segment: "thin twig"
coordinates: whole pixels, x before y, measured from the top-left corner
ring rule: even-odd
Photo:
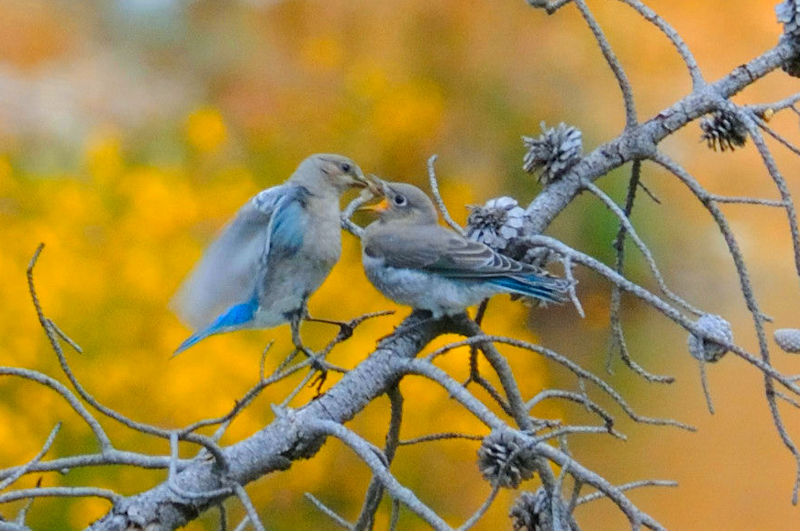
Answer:
[[[340,527],[350,530],[353,529],[353,525],[337,513],[328,507],[311,493],[307,492],[303,496],[308,500],[319,510],[328,517],[336,524]]]
[[[706,199],[705,191],[685,169],[663,153],[658,152],[653,155],[653,160],[668,170],[682,181],[702,202],[715,221],[727,245],[739,278],[740,288],[752,317],[761,356],[759,368],[761,368],[764,376],[765,397],[777,431],[784,445],[794,457],[796,465],[795,479],[791,503],[797,504],[800,491],[800,451],[786,429],[775,399],[773,380],[773,369],[770,362],[769,349],[763,322],[764,318],[753,291],[747,266],[737,241],[725,217],[716,205]],[[800,238],[798,234],[797,220],[786,184],[777,167],[758,130],[746,114],[734,107],[733,111],[748,125],[748,130],[784,201],[788,201],[786,208],[794,250],[796,269],[800,275]],[[738,351],[729,349],[740,355]],[[790,389],[795,390],[793,384]]]
[[[615,488],[621,491],[625,491],[637,488],[654,486],[661,487],[678,487],[678,482],[667,480],[641,480],[620,485]],[[606,494],[602,492],[595,492],[584,496],[577,499],[576,505],[581,505],[599,499],[606,497]]]
[[[621,319],[621,304],[622,298],[621,289],[617,284],[612,284],[610,308],[611,341],[606,362],[606,369],[608,373],[612,373],[611,366],[615,344],[618,349],[621,358],[625,365],[649,382],[656,383],[672,383],[675,379],[669,376],[656,375],[646,370],[635,361],[629,353]],[[638,188],[642,187],[648,194],[653,195],[641,184],[641,160],[634,160],[631,166],[631,175],[629,180],[625,203],[616,237],[612,245],[616,255],[614,269],[618,274],[623,275],[625,260],[625,245],[628,225],[624,223],[622,219],[628,220],[632,213]]]
[[[581,378],[592,382],[615,401],[631,419],[641,423],[659,425],[668,425],[695,432],[695,427],[670,419],[660,419],[647,417],[639,415],[633,410],[616,390],[603,380],[592,373],[582,368],[570,360],[545,347],[521,340],[509,337],[490,335],[477,335],[472,337],[445,345],[430,355],[428,359],[459,347],[477,343],[489,344],[496,343],[503,343],[537,353],[562,365]]]
[[[446,531],[451,529],[444,520],[425,504],[417,498],[413,491],[401,485],[388,470],[385,465],[379,458],[372,445],[339,423],[329,420],[317,419],[310,422],[307,428],[318,433],[336,437],[353,450],[369,467],[375,476],[391,494],[394,498],[399,500],[436,530]]]
[[[438,155],[433,154],[428,160],[427,165],[430,185],[432,194],[439,210],[443,218],[448,225],[462,236],[466,237],[466,231],[451,217],[442,197],[439,190],[438,181],[435,172],[434,164],[438,157]]]
[[[94,487],[36,487],[38,488],[21,489],[2,494],[0,494],[0,504],[29,498],[50,497],[68,498],[69,497],[92,497],[103,498],[115,504],[119,502],[122,497],[118,494],[110,490]]]
[[[88,410],[72,392],[65,386],[56,380],[44,374],[28,369],[9,367],[0,367],[0,376],[17,376],[38,383],[56,391],[86,423],[90,428],[103,451],[107,451],[113,448],[112,443],[99,423]]]
[[[620,224],[624,226],[626,235],[630,237],[642,254],[650,270],[660,289],[668,299],[672,301],[686,310],[698,316],[706,313],[692,305],[669,289],[662,275],[650,250],[644,242],[639,236],[625,212],[609,197],[598,187],[587,180],[584,184],[585,188],[591,192],[603,202],[606,207],[614,213],[619,220]]]
[[[361,194],[352,200],[340,214],[341,227],[360,239],[363,234],[363,229],[354,223],[350,219],[357,210],[376,196],[374,194],[370,188],[365,188],[361,193]]]
[[[487,498],[484,502],[468,520],[458,528],[458,531],[466,531],[475,525],[479,519],[483,517],[494,501],[500,489],[500,485],[494,485]]]
[[[397,443],[400,445],[412,445],[421,443],[445,440],[462,439],[478,441],[482,441],[485,436],[477,435],[473,435],[454,432],[447,432],[445,433],[438,433],[426,435],[410,439],[401,440]]]
[[[390,424],[386,435],[385,446],[383,451],[387,464],[392,464],[397,448],[400,444],[399,435],[403,417],[403,397],[398,387],[394,386],[387,393],[390,399],[391,409]],[[355,530],[371,529],[374,524],[374,517],[383,495],[383,486],[379,480],[373,476],[367,490],[359,517],[353,526]]]
[[[709,386],[707,376],[706,365],[705,361],[701,359],[702,360],[698,360],[701,385],[709,413],[713,415],[715,413],[713,403],[712,397]]]
[[[244,507],[251,523],[256,530],[257,531],[265,531],[265,528],[261,522],[257,512],[245,489],[241,484],[234,482],[233,488],[237,496]]]
[[[660,298],[647,290],[623,277],[604,264],[593,258],[570,247],[555,239],[545,236],[538,235],[526,238],[529,245],[548,247],[559,253],[572,253],[574,261],[583,265],[601,275],[611,282],[618,285],[621,289],[634,295],[648,304],[682,327],[688,332],[702,338],[707,338],[707,332],[689,320],[676,309]],[[767,376],[776,381],[794,393],[800,395],[800,387],[789,377],[782,374],[769,364],[737,345],[717,338],[708,338],[755,366]],[[763,314],[759,313],[759,317],[763,319]]]
[[[676,49],[688,68],[693,85],[695,91],[706,85],[700,69],[695,59],[688,46],[678,32],[654,11],[644,4],[639,0],[620,0],[630,6],[646,20],[650,22],[666,35]]]
[[[592,32],[609,67],[616,79],[623,96],[626,120],[626,127],[632,127],[636,125],[638,121],[633,92],[632,87],[622,66],[613,51],[599,24],[589,9],[584,0],[574,0],[575,4]]]
[[[56,436],[61,428],[62,424],[59,421],[51,431],[42,448],[28,463],[17,468],[15,472],[0,482],[0,492],[12,484],[18,479],[29,472],[32,467],[42,459],[51,448]]]

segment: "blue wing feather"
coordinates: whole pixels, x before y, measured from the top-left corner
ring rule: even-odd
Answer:
[[[234,305],[229,308],[204,330],[197,332],[185,340],[173,353],[173,357],[184,351],[203,339],[212,335],[237,329],[245,328],[245,325],[253,321],[255,313],[258,307],[257,299],[255,297],[248,302]]]
[[[555,302],[563,302],[563,295],[567,288],[567,284],[563,279],[559,279],[530,274],[531,275],[519,276],[494,277],[483,279],[487,283],[501,287],[513,293],[535,297],[546,301]]]
[[[210,247],[203,259],[181,289],[175,303],[179,313],[196,328],[202,328],[186,340],[175,350],[175,356],[210,335],[247,327],[253,320],[259,305],[259,295],[271,266],[279,259],[294,256],[302,246],[308,219],[305,209],[309,191],[303,187],[282,185],[262,192],[251,199]],[[240,302],[248,296],[252,297],[248,302]],[[219,315],[209,324],[214,315]]]
[[[269,256],[293,256],[302,246],[307,223],[307,215],[305,209],[305,199],[307,192],[303,187],[297,187],[295,193],[280,204],[275,210],[272,217],[269,244],[269,248],[265,250]]]
[[[200,260],[179,289],[171,304],[176,313],[191,327],[196,330],[205,328],[218,316],[231,306],[245,301],[254,293],[259,268],[269,246],[270,228],[274,212],[291,192],[289,186],[281,185],[260,192],[243,206],[209,246]]]

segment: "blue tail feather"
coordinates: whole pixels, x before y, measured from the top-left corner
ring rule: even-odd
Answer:
[[[502,277],[498,277],[487,279],[489,283],[503,288],[513,293],[530,296],[543,300],[553,302],[563,302],[564,298],[563,296],[567,288],[567,283],[562,279],[554,278],[531,274],[532,275],[524,275]]]
[[[254,315],[258,307],[257,301],[255,298],[250,301],[234,305],[229,308],[204,330],[195,333],[184,341],[173,353],[173,357],[179,354],[194,345],[198,342],[212,335],[240,328],[254,319]]]

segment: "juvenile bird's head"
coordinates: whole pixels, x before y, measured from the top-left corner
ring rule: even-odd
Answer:
[[[359,166],[354,161],[347,157],[335,154],[315,154],[305,159],[298,168],[292,178],[295,182],[314,188],[321,186],[330,186],[340,193],[352,187],[367,187],[368,182]]]
[[[380,222],[404,223],[409,224],[438,224],[438,216],[435,206],[428,196],[420,189],[412,185],[404,183],[391,183],[383,181],[381,185],[384,199],[376,205],[366,208],[379,213]]]

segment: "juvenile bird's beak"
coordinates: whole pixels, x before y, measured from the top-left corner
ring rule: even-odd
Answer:
[[[378,177],[374,174],[368,174],[367,179],[367,187],[370,193],[375,197],[384,197],[381,201],[376,204],[360,206],[357,210],[360,211],[367,211],[380,213],[386,211],[388,208],[388,202],[385,196],[385,192],[384,188],[385,184],[383,180]]]
[[[384,197],[379,203],[372,205],[367,205],[363,206],[358,209],[360,211],[368,211],[380,213],[385,212],[389,207],[388,200]]]

